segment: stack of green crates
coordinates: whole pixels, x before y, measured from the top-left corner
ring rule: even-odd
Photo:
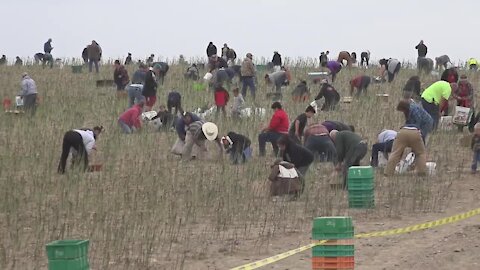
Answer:
[[[89,240],[59,240],[48,244],[46,246],[47,255],[49,263],[49,270],[89,270],[88,253],[89,244]]]
[[[349,208],[374,208],[375,204],[374,185],[374,169],[370,166],[353,166],[349,168],[347,182],[348,190],[348,194]]]
[[[351,217],[319,217],[314,219],[312,231],[312,240],[328,240],[328,244],[319,245],[312,248],[312,269],[353,268],[354,262],[354,244],[353,246],[354,229]],[[350,244],[337,244],[340,240],[352,240]]]

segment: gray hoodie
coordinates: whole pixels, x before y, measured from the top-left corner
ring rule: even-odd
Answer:
[[[38,94],[37,89],[35,81],[32,79],[27,75],[23,77],[21,84],[21,91],[19,95],[23,97],[24,96],[32,95],[33,94]]]

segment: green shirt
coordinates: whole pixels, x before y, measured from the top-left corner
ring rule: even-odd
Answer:
[[[450,98],[451,92],[451,87],[449,82],[443,81],[437,81],[430,86],[426,89],[424,91],[421,96],[425,101],[438,105],[442,99],[443,98],[447,100]]]
[[[336,134],[335,141],[335,145],[337,153],[338,160],[339,162],[343,162],[348,152],[350,151],[359,144],[362,140],[362,138],[357,134],[350,131],[340,131]]]

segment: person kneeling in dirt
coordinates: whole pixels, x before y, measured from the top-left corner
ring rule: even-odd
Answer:
[[[301,102],[306,101],[307,98],[308,100],[309,94],[309,90],[307,86],[307,82],[303,80],[295,87],[295,89],[291,92],[293,101],[297,102]]]
[[[201,159],[207,151],[206,145],[206,141],[215,141],[219,149],[219,154],[218,158],[221,159],[222,158],[223,150],[221,145],[220,138],[218,138],[218,129],[217,125],[211,122],[205,122],[201,120],[192,123],[189,125],[186,132],[185,143],[183,150],[182,155],[183,160],[192,160],[197,157],[194,152],[192,156],[192,149],[195,144],[198,148],[198,153],[196,153]]]
[[[285,161],[281,161],[277,160],[271,168],[271,172],[268,178],[271,182],[270,187],[270,196],[292,195],[295,200],[302,192],[303,182],[299,173],[293,164]]]
[[[321,111],[327,111],[334,110],[339,102],[340,100],[340,95],[332,85],[330,85],[326,79],[323,79],[321,83],[321,87],[320,91],[316,97],[315,96],[315,101],[322,99],[320,98],[325,98],[325,102],[322,106]]]
[[[250,139],[243,135],[233,132],[229,132],[226,136],[222,137],[222,143],[226,151],[226,153],[230,154],[230,158],[233,164],[242,164],[246,162],[250,158],[252,154],[251,143]]]
[[[386,168],[384,172],[385,176],[391,176],[394,174],[396,165],[398,164],[406,148],[409,147],[415,155],[415,167],[419,175],[425,175],[427,170],[426,163],[426,150],[422,134],[419,128],[415,125],[409,124],[401,128],[396,137],[393,143],[392,150],[391,154],[388,160]]]
[[[194,114],[189,112],[185,112],[182,116],[177,118],[174,125],[177,133],[178,138],[177,139],[174,145],[171,150],[171,154],[172,153],[176,155],[182,155],[183,149],[185,143],[186,133],[188,126],[192,123],[196,121],[200,121],[201,120],[198,116]]]
[[[140,101],[139,103],[128,109],[123,113],[119,116],[118,123],[123,133],[128,134],[130,134],[140,129],[142,125],[142,123],[140,119],[141,113],[142,115],[144,105],[144,101]]]

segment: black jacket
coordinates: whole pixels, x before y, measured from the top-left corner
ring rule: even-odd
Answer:
[[[217,55],[217,47],[215,45],[211,44],[209,44],[206,51],[207,52],[207,56],[210,57],[214,55]]]
[[[249,138],[243,135],[235,133],[236,132],[229,132],[227,135],[233,143],[227,152],[241,153],[242,152],[251,145],[251,142]]]
[[[414,48],[417,49],[418,53],[418,57],[425,57],[427,53],[427,49],[428,50],[426,45],[424,44],[419,44]]]
[[[340,96],[333,86],[327,83],[324,83],[321,88],[319,93],[318,94],[315,98],[315,100],[319,100],[323,97],[325,98],[326,102],[338,101],[340,100]]]
[[[402,90],[406,92],[411,92],[418,96],[420,96],[421,87],[421,83],[418,78],[417,76],[414,76],[410,78],[409,79]]]
[[[313,161],[314,160],[314,156],[312,152],[311,152],[306,148],[300,145],[295,143],[294,141],[289,138],[285,149],[282,156],[284,161],[287,161],[295,165],[296,168],[298,168],[310,165]]]
[[[276,66],[280,66],[282,65],[282,61],[281,56],[279,53],[275,53],[273,56],[272,61],[273,65]]]
[[[153,71],[148,71],[146,75],[142,93],[143,96],[148,97],[155,96],[157,92],[157,83],[154,78]]]

